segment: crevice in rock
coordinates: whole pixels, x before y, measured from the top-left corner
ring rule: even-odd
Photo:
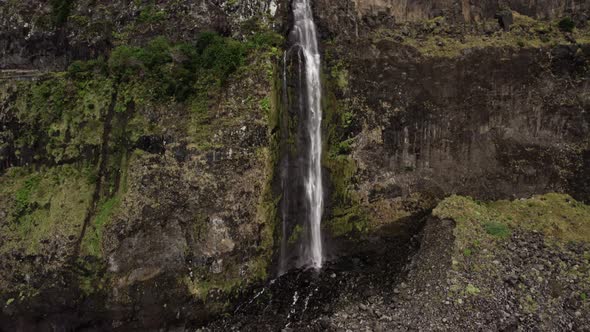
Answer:
[[[73,253],[71,258],[71,262],[75,262],[79,256],[82,242],[86,233],[86,231],[92,219],[96,214],[100,200],[103,187],[103,183],[106,179],[108,170],[109,146],[110,135],[112,127],[112,121],[115,114],[115,110],[118,96],[118,85],[115,85],[111,98],[110,104],[106,113],[104,121],[101,152],[97,179],[90,206],[84,219],[80,235],[75,243]]]

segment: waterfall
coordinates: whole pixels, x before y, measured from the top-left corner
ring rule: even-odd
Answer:
[[[285,188],[283,215],[283,241],[281,257],[281,269],[284,273],[287,255],[285,251],[288,246],[285,241],[289,234],[286,230],[286,225],[299,225],[303,226],[303,236],[300,240],[297,261],[297,267],[312,267],[318,269],[322,267],[323,261],[321,226],[324,204],[321,161],[322,157],[322,138],[321,134],[322,120],[322,112],[321,107],[322,91],[320,75],[321,63],[316,30],[310,0],[292,0],[293,27],[290,34],[291,47],[288,52],[293,54],[297,61],[292,67],[294,76],[293,80],[297,82],[296,91],[298,95],[294,97],[298,102],[294,105],[298,114],[298,122],[297,141],[299,142],[297,156],[285,161],[285,175],[283,180]],[[287,67],[287,55],[284,62]],[[286,82],[288,75],[284,73]]]
[[[310,235],[306,250],[303,258],[307,265],[317,268],[321,268],[323,259],[322,253],[321,222],[323,211],[323,190],[321,165],[322,149],[321,124],[322,120],[321,103],[320,56],[318,48],[316,29],[309,0],[293,0],[294,29],[296,40],[302,50],[305,69],[306,96],[302,99],[306,102],[307,120],[307,128],[309,139],[307,177],[305,181],[307,199],[309,206],[309,228]]]

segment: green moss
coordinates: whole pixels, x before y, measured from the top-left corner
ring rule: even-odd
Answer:
[[[292,245],[296,244],[299,240],[303,231],[303,228],[300,224],[296,225],[291,233],[290,238],[289,236],[288,242],[291,246]]]
[[[113,214],[119,208],[121,201],[121,197],[116,196],[101,203],[95,218],[88,227],[81,246],[81,255],[89,255],[97,257],[103,257],[102,248],[103,230]]]
[[[510,236],[511,232],[507,225],[501,223],[495,222],[487,222],[483,224],[483,226],[486,232],[490,235],[501,238],[507,238]]]
[[[354,186],[354,181],[357,171],[357,164],[350,154],[354,140],[350,135],[350,128],[353,123],[355,116],[352,111],[343,108],[335,96],[335,91],[347,89],[348,84],[347,79],[348,75],[344,63],[340,62],[331,67],[331,75],[322,77],[325,90],[324,99],[325,131],[327,135],[324,148],[323,163],[329,174],[331,187],[329,199],[332,209],[325,214],[327,220],[324,222],[324,226],[334,237],[343,237],[356,238],[369,231],[369,217],[366,210],[355,193]]]
[[[352,184],[352,180],[357,170],[356,164],[350,156],[342,155],[329,157],[325,163],[330,172],[331,183],[333,190],[330,198],[333,208],[325,224],[334,236],[338,237],[352,235],[355,233],[364,233],[368,231],[368,215],[354,194]]]
[[[88,179],[84,171],[70,166],[59,166],[42,171],[32,176],[27,174],[23,175],[13,171],[2,177],[3,186],[0,190],[0,197],[15,195],[19,192],[21,197],[26,196],[27,208],[21,215],[11,221],[0,224],[1,230],[10,241],[0,244],[0,252],[8,252],[14,249],[23,249],[28,254],[35,254],[43,252],[43,242],[56,240],[75,239],[79,236],[84,218],[92,197],[93,185],[88,183]],[[9,209],[12,213],[23,206],[18,200],[4,201],[9,204]],[[35,179],[33,186],[31,179]],[[26,195],[22,193],[26,190]]]
[[[446,199],[435,208],[433,215],[443,219],[448,218],[456,221],[460,239],[465,240],[470,237],[475,240],[483,230],[491,236],[503,238],[508,237],[510,228],[518,228],[530,231],[538,231],[558,241],[577,241],[590,242],[590,207],[564,194],[549,193],[551,194],[535,196],[529,199],[510,201],[504,200],[486,203],[479,202],[467,197],[457,196],[452,196]]]
[[[468,284],[465,289],[465,293],[472,296],[477,295],[481,292],[480,289],[471,284]]]
[[[569,29],[571,25],[554,21],[537,20],[513,11],[514,22],[509,32],[500,31],[499,29],[491,35],[472,34],[461,32],[455,34],[449,33],[449,27],[444,24],[440,24],[429,27],[430,22],[424,22],[411,28],[423,30],[429,28],[432,32],[421,37],[413,37],[401,36],[403,44],[413,47],[426,57],[445,57],[450,58],[460,56],[464,50],[488,48],[520,48],[525,47],[534,48],[549,47],[559,44],[569,44],[569,42],[560,31],[562,23],[565,29]],[[375,32],[376,40],[399,38],[396,30],[381,29]],[[575,29],[573,37],[579,41],[588,40],[590,35],[590,27],[582,29]],[[498,27],[496,20],[479,23],[483,26]],[[454,35],[462,35],[461,39],[454,37]]]
[[[337,87],[341,90],[344,91],[348,89],[349,83],[349,75],[348,71],[345,67],[345,65],[341,62],[331,67],[331,75],[332,79]]]
[[[259,107],[266,113],[270,112],[271,106],[271,102],[269,97],[264,97],[266,98],[261,99],[259,103]]]
[[[514,227],[521,227],[528,230],[533,230],[540,231],[549,236],[566,241],[581,241],[590,242],[590,206],[584,204],[575,200],[568,195],[552,193],[550,194],[535,196],[529,200],[503,201],[499,201],[490,203],[490,207],[498,211],[504,216],[507,223]]]
[[[31,213],[35,208],[31,201],[31,194],[37,190],[39,185],[40,179],[39,175],[32,175],[24,181],[24,183],[21,188],[16,191],[15,196],[15,204],[12,215],[16,223],[23,216]]]
[[[102,135],[102,123],[111,98],[113,85],[109,79],[101,76],[88,75],[84,80],[78,80],[61,73],[48,75],[38,82],[24,82],[18,85],[15,98],[10,108],[15,112],[19,125],[15,133],[17,137],[15,141],[16,155],[33,154],[34,160],[40,162],[62,163],[78,160],[90,151],[97,151],[101,143]]]
[[[277,175],[277,169],[279,161],[280,141],[279,134],[275,129],[278,125],[280,109],[278,95],[278,91],[280,91],[280,83],[277,75],[273,80],[272,92],[270,97],[270,109],[267,111],[268,131],[270,138],[270,148],[261,148],[257,150],[257,158],[265,162],[265,182],[257,213],[257,222],[262,225],[262,231],[258,257],[254,261],[251,265],[251,269],[253,280],[261,280],[267,277],[268,267],[272,259],[275,247],[275,233],[276,225],[279,224],[278,211],[279,202],[281,198],[273,189],[273,184]]]
[[[328,224],[333,235],[337,237],[348,236],[352,236],[359,233],[362,234],[368,231],[368,218],[366,213],[360,206],[356,206],[352,206],[347,208],[336,208],[332,213],[333,217],[329,220]]]

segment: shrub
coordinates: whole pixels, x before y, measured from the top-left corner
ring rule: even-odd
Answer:
[[[284,41],[283,36],[275,32],[271,31],[260,32],[255,34],[250,38],[250,42],[256,47],[279,47],[283,45]]]
[[[149,87],[151,97],[156,99],[173,98],[180,101],[186,100],[195,89],[205,88],[213,84],[223,84],[227,78],[236,70],[243,65],[249,46],[233,39],[223,37],[211,32],[207,32],[200,35],[196,44],[173,44],[163,37],[156,37],[144,47],[126,46],[119,46],[112,51],[108,64],[109,72],[121,82],[128,82],[142,80],[142,85]],[[200,85],[195,88],[198,81]]]
[[[224,38],[214,33],[208,32],[202,34],[198,40],[196,48],[199,56],[198,63],[200,68],[209,72],[219,78],[225,78],[243,64],[247,49],[245,44],[229,38]]]
[[[141,23],[148,24],[152,24],[160,22],[166,19],[167,16],[165,11],[157,9],[153,4],[149,4],[146,8],[142,10],[138,18],[138,22]]]
[[[72,5],[74,0],[50,0],[51,10],[52,8],[51,14],[53,23],[57,26],[63,26],[67,20],[70,14]]]
[[[564,32],[572,32],[575,27],[575,23],[570,17],[566,17],[562,19],[561,19],[558,24],[559,29]]]
[[[126,79],[139,73],[144,69],[144,65],[141,59],[143,57],[142,53],[144,52],[141,48],[130,46],[119,46],[112,51],[108,63],[109,70],[113,75],[122,79]]]
[[[105,60],[102,56],[96,59],[85,61],[74,61],[68,68],[67,73],[71,78],[78,79],[89,79],[93,73],[106,74],[108,68]]]

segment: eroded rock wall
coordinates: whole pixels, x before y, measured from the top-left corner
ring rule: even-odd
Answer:
[[[48,71],[65,69],[73,60],[90,59],[105,55],[115,46],[123,44],[141,45],[146,43],[155,36],[166,36],[172,40],[181,41],[193,40],[198,33],[205,31],[215,31],[224,35],[241,34],[241,26],[249,21],[256,24],[253,20],[262,18],[269,24],[280,4],[274,0],[241,0],[235,1],[213,0],[177,1],[99,1],[45,0],[43,1],[4,1],[0,3],[0,69],[36,69]]]
[[[550,14],[552,20],[537,20],[514,11],[515,24],[505,32],[491,14],[477,24],[457,24],[452,14],[428,21],[397,22],[395,12],[384,11],[378,20],[358,20],[355,12],[387,3],[381,2],[342,5],[340,11],[328,10],[327,4],[318,1],[318,21],[325,37],[323,44],[327,76],[326,84],[328,124],[326,129],[329,145],[327,168],[332,180],[327,226],[336,234],[361,234],[375,226],[403,220],[409,215],[419,215],[440,198],[457,193],[483,199],[512,199],[548,192],[565,192],[584,202],[590,199],[586,187],[590,128],[589,79],[590,50],[587,26],[581,24],[571,33],[561,32],[556,22],[564,12]]]
[[[263,280],[271,270],[274,247],[276,201],[272,188],[278,153],[276,147],[277,106],[275,72],[284,38],[274,30],[280,24],[273,16],[278,9],[274,1],[249,1],[129,2],[2,2],[1,64],[0,79],[0,209],[0,330],[21,331],[78,328],[85,325],[102,330],[142,330],[189,324],[201,324],[230,308],[237,293],[251,283]]]
[[[552,19],[569,15],[588,15],[590,5],[583,1],[559,0],[538,0],[534,1],[512,0],[474,0],[470,1],[456,0],[351,0],[341,1],[336,4],[326,0],[320,0],[314,5],[321,9],[317,15],[322,15],[347,17],[366,23],[374,23],[378,21],[386,21],[399,23],[404,22],[426,20],[441,16],[449,18],[457,22],[476,22],[492,18],[500,9],[509,8],[525,15],[541,19]]]

